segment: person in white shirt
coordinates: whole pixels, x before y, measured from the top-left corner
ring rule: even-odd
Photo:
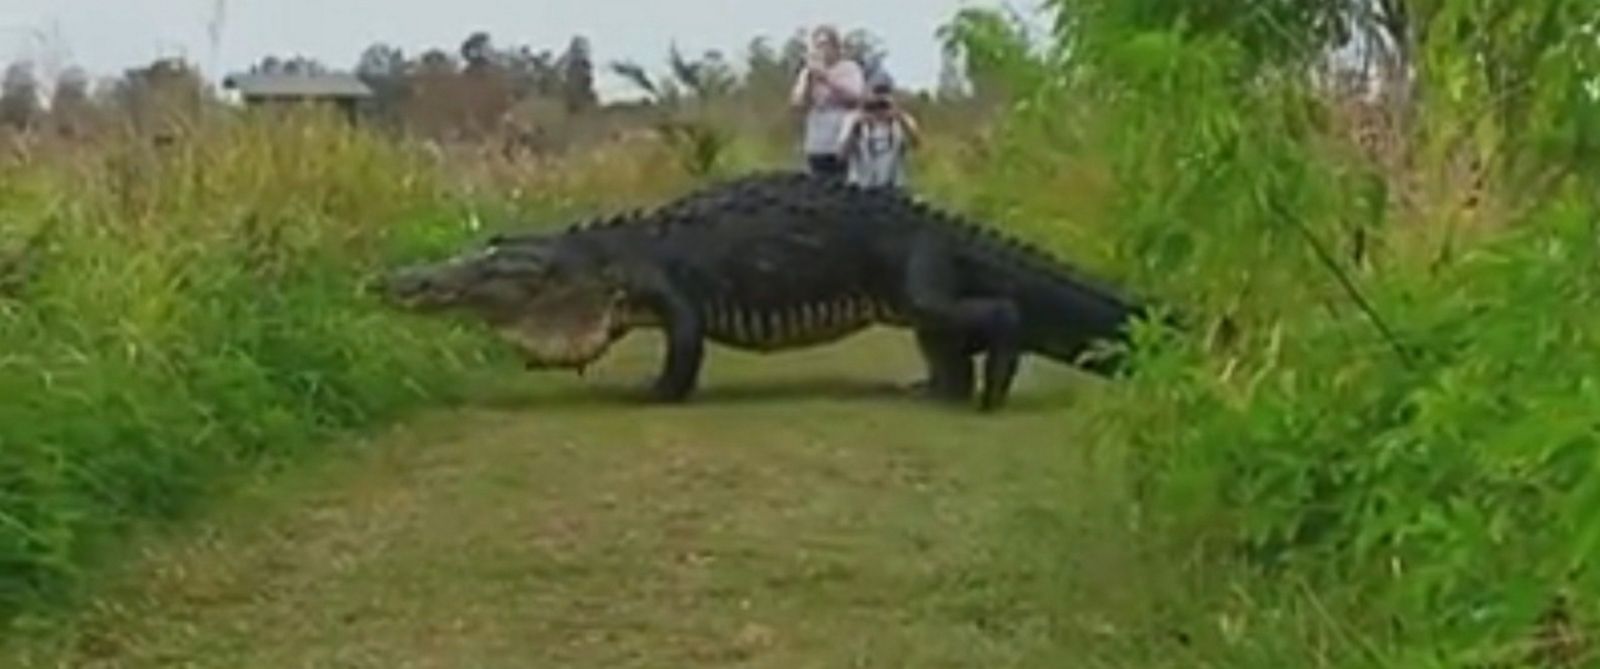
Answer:
[[[894,104],[892,80],[885,74],[874,79],[871,92],[861,109],[850,114],[843,124],[841,140],[841,154],[846,161],[847,181],[865,187],[882,187],[901,188],[907,185],[906,159],[909,151],[920,143],[920,131],[914,117]]]
[[[865,92],[864,74],[859,63],[844,57],[841,39],[837,29],[831,26],[820,26],[813,30],[809,62],[799,74],[792,91],[791,103],[806,110],[802,147],[811,173],[824,176],[844,178],[846,169],[839,145],[845,120],[859,104]]]

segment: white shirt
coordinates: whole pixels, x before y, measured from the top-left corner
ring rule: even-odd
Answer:
[[[839,91],[857,99],[865,93],[864,73],[858,63],[850,59],[841,59],[825,69],[824,78],[829,85],[810,83],[807,69],[800,72],[794,86],[791,99],[797,104],[806,104],[808,108],[805,123],[803,147],[806,154],[837,154],[843,126],[853,106]]]

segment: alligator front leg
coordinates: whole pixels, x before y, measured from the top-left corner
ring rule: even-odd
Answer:
[[[655,301],[662,325],[665,343],[665,354],[661,369],[651,389],[652,398],[662,402],[681,402],[687,399],[696,388],[704,356],[704,325],[699,314],[682,295],[669,289],[661,292]]]
[[[1020,318],[1015,304],[1008,299],[960,296],[958,268],[942,242],[931,237],[923,237],[914,244],[907,267],[906,288],[918,332],[927,333],[934,353],[930,358],[931,380],[943,384],[945,393],[956,394],[972,384],[959,369],[975,351],[984,351],[983,386],[979,401],[980,408],[987,411],[998,409],[1005,404],[1020,363]]]

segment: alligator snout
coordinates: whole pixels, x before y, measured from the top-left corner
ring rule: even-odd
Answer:
[[[366,293],[397,304],[409,306],[418,306],[426,302],[441,299],[443,291],[443,285],[430,273],[413,268],[407,268],[378,275],[367,281],[364,287]]]
[[[359,283],[359,290],[362,295],[377,297],[383,297],[387,295],[389,291],[390,282],[390,276],[386,274],[377,274],[379,275],[369,276]]]
[[[413,271],[401,271],[392,273],[382,278],[382,292],[395,297],[423,294],[435,287],[430,277],[422,273]]]

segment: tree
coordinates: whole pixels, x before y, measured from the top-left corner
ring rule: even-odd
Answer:
[[[548,49],[535,52],[530,46],[522,46],[514,51],[504,52],[500,55],[509,85],[516,99],[523,100],[532,97],[544,97],[551,98],[559,96],[563,85],[562,73],[557,69],[553,53]]]
[[[987,9],[968,8],[960,11],[951,21],[940,27],[937,33],[943,44],[946,72],[952,79],[949,83],[970,88],[972,95],[986,99],[1006,99],[1018,91],[1034,89],[1048,74],[1031,52],[1031,44],[1023,22],[1019,17]]]
[[[452,55],[438,48],[433,48],[424,52],[418,60],[417,72],[428,75],[448,75],[456,73],[459,69],[457,60]]]
[[[669,50],[669,65],[676,80],[696,97],[702,99],[709,99],[726,95],[737,86],[737,78],[732,69],[718,50],[707,50],[698,61],[686,59],[674,43]]]
[[[493,133],[509,110],[514,106],[517,98],[500,54],[494,49],[489,33],[480,31],[470,34],[459,49],[465,67],[457,76],[455,95],[459,115],[457,121],[471,136]]]
[[[121,108],[138,128],[163,132],[170,128],[179,118],[197,116],[205,99],[205,82],[198,72],[187,62],[179,59],[160,59],[144,67],[127,70],[122,78],[113,83],[108,92],[112,103]]]
[[[493,66],[495,59],[495,53],[490,36],[487,32],[479,31],[471,34],[463,43],[460,48],[460,54],[468,70],[479,70]]]
[[[52,111],[56,112],[89,104],[89,77],[86,71],[79,67],[72,67],[67,69],[59,76],[53,92],[52,101],[50,106]]]
[[[40,108],[39,89],[32,64],[27,62],[17,62],[8,66],[0,83],[0,124],[20,129],[30,128],[37,120],[41,112]]]
[[[868,29],[856,29],[848,33],[843,37],[842,44],[845,57],[856,61],[869,76],[882,69],[887,53],[882,40]]]
[[[658,84],[645,68],[631,61],[624,60],[611,63],[610,67],[614,74],[628,81],[646,93],[651,100],[658,104],[670,104],[676,102],[675,87],[671,88]]]
[[[63,134],[74,135],[90,122],[93,112],[93,108],[89,93],[90,80],[87,72],[80,68],[73,67],[67,69],[58,77],[52,96],[50,107],[51,120],[56,129]]]
[[[409,65],[402,50],[386,43],[376,43],[367,47],[360,55],[354,74],[373,91],[372,106],[376,116],[383,122],[393,124],[399,120],[402,108],[410,93],[408,77]]]
[[[386,43],[376,43],[366,48],[359,57],[356,72],[357,76],[374,81],[402,78],[406,74],[407,65],[403,50]]]
[[[408,70],[407,78],[407,96],[405,100],[403,115],[405,123],[409,129],[428,137],[443,138],[452,130],[459,129],[458,95],[459,71],[455,55],[434,47],[424,52]]]
[[[789,63],[783,54],[773,48],[766,38],[756,38],[749,43],[746,50],[746,71],[743,82],[747,91],[756,96],[783,99],[788,87],[792,81],[799,66],[799,62]]]
[[[806,31],[801,29],[795,31],[785,43],[782,50],[782,63],[788,72],[793,75],[799,71],[806,61],[809,50],[809,44]]]
[[[593,70],[589,41],[584,36],[574,36],[558,64],[562,77],[563,100],[569,113],[575,113],[594,108],[598,103],[598,96],[595,92]]]

